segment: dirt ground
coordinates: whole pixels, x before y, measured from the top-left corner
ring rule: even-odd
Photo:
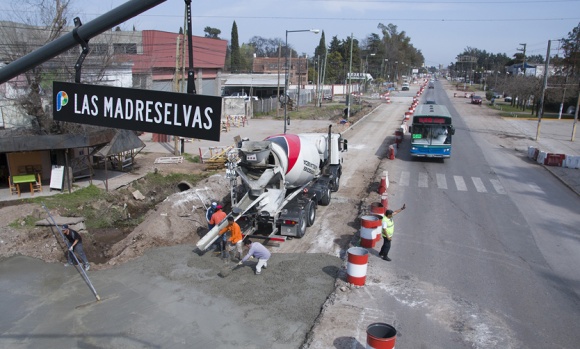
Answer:
[[[84,250],[94,269],[105,269],[114,265],[122,264],[141,255],[152,247],[171,246],[181,244],[195,244],[207,231],[205,217],[206,206],[215,200],[227,207],[229,200],[229,184],[222,172],[201,181],[195,185],[191,183],[176,183],[168,187],[159,187],[143,178],[111,193],[113,198],[105,202],[89,203],[104,216],[113,212],[133,218],[143,216],[142,223],[134,227],[105,228],[101,229],[92,228],[86,229],[84,224],[70,226],[82,234]],[[55,227],[37,226],[31,228],[24,223],[31,217],[39,221],[47,218],[47,213],[39,204],[3,204],[0,208],[0,259],[20,255],[41,259],[47,262],[66,262],[65,247]],[[168,154],[142,152],[136,156],[136,165],[132,172],[142,175],[155,172],[165,175],[173,173],[203,173],[206,165],[187,161],[177,165],[166,164],[154,165],[154,159]],[[351,116],[351,122],[355,122],[371,110],[378,102],[366,102],[361,111]],[[132,195],[138,186],[145,199],[138,200]],[[51,215],[58,217],[67,217],[67,212],[52,210]],[[345,129],[349,125],[338,125],[338,131]],[[313,106],[313,115],[319,111]],[[13,227],[15,221],[18,228]]]

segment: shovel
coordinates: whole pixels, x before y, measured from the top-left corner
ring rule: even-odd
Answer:
[[[231,267],[227,265],[221,269],[219,273],[218,274],[220,277],[224,278],[230,275],[233,271],[239,267],[243,267],[245,265],[239,265],[236,263],[234,267]]]

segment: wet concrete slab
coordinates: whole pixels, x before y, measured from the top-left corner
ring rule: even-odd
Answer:
[[[182,245],[151,250],[141,257],[109,270],[89,271],[88,275],[101,300],[97,300],[76,268],[53,264],[22,256],[16,256],[0,261],[0,290],[3,296],[0,302],[3,312],[0,322],[0,347],[7,348],[289,348],[298,348],[313,325],[326,299],[335,290],[335,278],[343,262],[339,258],[323,254],[274,254],[262,275],[254,275],[252,261],[223,278],[217,274],[224,266],[223,260],[211,252],[200,255],[193,252],[194,246]]]

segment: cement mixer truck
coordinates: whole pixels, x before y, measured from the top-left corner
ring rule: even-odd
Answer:
[[[347,150],[347,142],[340,134],[332,133],[330,125],[327,133],[285,134],[271,136],[262,141],[243,140],[228,155],[226,174],[231,183],[232,214],[246,235],[255,233],[261,236],[271,236],[276,234],[286,237],[303,237],[307,228],[315,223],[317,205],[330,205],[332,192],[338,191],[342,172],[342,162],[341,153]],[[213,243],[224,224],[220,224],[214,228],[199,241],[197,246],[204,251]]]

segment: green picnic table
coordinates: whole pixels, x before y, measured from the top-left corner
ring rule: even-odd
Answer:
[[[20,195],[20,184],[29,183],[30,183],[30,189],[31,195],[34,195],[33,183],[36,183],[36,175],[34,174],[26,174],[24,175],[16,175],[11,178],[13,178],[12,180],[14,184],[18,187],[18,192]]]

